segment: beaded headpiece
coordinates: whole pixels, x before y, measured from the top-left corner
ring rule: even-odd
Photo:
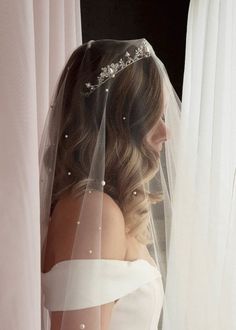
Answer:
[[[89,95],[98,88],[104,83],[108,80],[115,77],[116,74],[124,69],[131,64],[139,60],[150,56],[151,55],[146,41],[145,39],[137,49],[136,47],[133,57],[132,57],[128,51],[125,54],[123,58],[120,58],[119,62],[109,64],[105,67],[102,67],[99,75],[97,78],[97,84],[94,84],[94,85],[90,82],[86,82],[85,85],[86,90],[87,88],[87,92],[82,93],[87,96]]]

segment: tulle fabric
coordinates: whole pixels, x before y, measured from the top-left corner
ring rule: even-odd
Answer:
[[[163,319],[163,330],[235,329],[236,325],[235,304],[236,300],[235,233],[236,206],[235,183],[236,155],[235,150],[236,132],[235,91],[235,60],[236,56],[235,39],[236,35],[235,24],[236,5],[234,1],[212,1],[191,1],[189,12],[183,95],[181,115],[179,155],[179,162],[176,167],[176,183],[172,207],[172,215],[171,238],[169,250]]]
[[[60,313],[60,320],[57,330],[82,329],[92,327],[98,330],[102,329],[102,305],[104,301],[104,283],[102,262],[96,263],[97,267],[92,267],[93,263],[87,263],[90,271],[87,277],[80,273],[76,287],[74,262],[89,260],[102,260],[110,254],[104,250],[104,215],[106,211],[103,206],[105,198],[104,193],[110,194],[121,204],[126,196],[117,194],[112,184],[116,181],[116,173],[111,177],[107,176],[107,160],[113,151],[109,146],[109,133],[108,129],[112,115],[124,131],[125,139],[138,149],[146,129],[147,104],[152,101],[151,92],[160,93],[160,107],[156,107],[156,116],[163,111],[165,115],[165,124],[171,133],[154,165],[155,172],[148,178],[144,174],[145,165],[151,154],[146,153],[143,161],[139,164],[137,159],[135,178],[139,184],[134,185],[130,180],[130,200],[135,202],[138,208],[154,194],[163,193],[163,201],[150,204],[146,211],[145,222],[147,220],[149,236],[148,252],[156,271],[159,275],[160,295],[156,296],[158,308],[153,310],[152,321],[150,319],[150,330],[158,326],[160,311],[162,305],[166,274],[166,255],[169,246],[172,211],[172,196],[175,185],[176,165],[178,152],[180,110],[180,102],[170,82],[165,68],[146,39],[128,40],[115,40],[105,39],[96,41],[92,40],[76,49],[66,63],[58,82],[45,125],[40,147],[41,240],[42,268],[42,330],[50,330],[52,313]],[[59,282],[62,292],[54,291],[57,297],[57,309],[50,310],[48,303],[50,287],[44,283],[43,267],[46,255],[46,246],[54,239],[48,232],[54,209],[58,201],[55,198],[55,179],[60,173],[61,179],[58,184],[63,191],[74,186],[82,170],[77,171],[77,167],[72,167],[73,161],[87,173],[84,179],[83,194],[78,213],[71,214],[69,208],[67,213],[59,216],[61,222],[67,219],[68,224],[64,229],[73,231],[73,239],[70,243],[70,254],[50,269],[48,276],[58,268],[62,261],[71,261],[63,277],[61,272],[57,272],[51,283]],[[112,111],[120,87],[125,81],[128,85],[129,100],[123,98],[124,116],[117,119]],[[149,65],[153,66],[158,74],[158,80],[154,80],[152,88],[144,90],[144,95],[136,96],[141,87],[153,77],[148,76]],[[95,141],[93,149],[86,148],[86,127],[88,123],[92,126],[91,137]],[[72,142],[76,135],[82,147],[79,152],[75,149],[71,157]],[[127,309],[127,321],[136,323],[137,313],[129,314]],[[87,309],[82,307],[89,301],[96,299],[97,305]],[[79,283],[83,283],[88,289],[86,298],[79,289]],[[71,303],[73,289],[78,292],[77,305]],[[123,155],[119,153],[120,139],[115,146],[118,163]],[[116,326],[124,327],[124,316]],[[89,160],[83,168],[83,157],[88,156]],[[136,73],[140,71],[140,80],[134,80]],[[129,168],[129,163],[122,165],[122,170]],[[67,165],[61,170],[62,158]],[[121,278],[120,289],[126,281]],[[132,288],[132,278],[127,275],[129,280]],[[135,120],[138,112],[141,120]],[[140,281],[136,290],[143,285]],[[118,134],[116,126],[113,134]],[[132,170],[126,180],[133,175]],[[70,310],[73,304],[73,316]],[[141,275],[137,273],[137,278]],[[114,296],[110,301],[114,301]]]

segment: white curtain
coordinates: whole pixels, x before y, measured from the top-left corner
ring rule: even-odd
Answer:
[[[163,330],[231,330],[236,329],[236,190],[235,178],[236,156],[236,95],[235,91],[236,79],[236,4],[234,0],[192,0],[189,9],[181,130],[181,141],[174,199],[171,232],[171,244],[169,248],[166,294],[163,317]],[[1,184],[0,195],[1,224],[0,237],[1,246],[0,251],[0,328],[4,330],[40,330],[40,245],[38,161],[38,147],[44,123],[55,84],[62,67],[74,48],[81,44],[80,2],[75,0],[34,0],[1,0],[0,5],[0,36],[1,40],[0,75],[0,97],[1,101],[0,118],[0,180]]]
[[[236,330],[236,185],[235,181],[236,155],[236,6],[235,0],[192,0],[190,4],[187,31],[186,53],[181,120],[181,134],[175,191],[173,202],[173,212],[171,231],[171,240],[168,261],[166,293],[163,317],[163,330]]]
[[[0,192],[1,225],[0,236],[0,293],[0,330],[40,330],[40,280],[40,244],[38,148],[45,118],[50,105],[50,101],[58,76],[68,57],[74,49],[81,44],[81,29],[80,2],[75,0],[34,0],[0,0],[0,42],[1,46],[0,65],[0,97],[1,101],[0,118],[0,181],[1,185]]]

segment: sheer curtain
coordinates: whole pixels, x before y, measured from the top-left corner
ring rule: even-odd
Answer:
[[[171,235],[167,267],[166,295],[164,304],[163,323],[162,330],[226,330],[236,329],[236,187],[235,181],[236,155],[236,44],[236,2],[232,0],[192,0],[190,3],[187,32],[186,57],[181,118],[181,136],[173,204]]]
[[[1,276],[0,287],[0,329],[5,330],[40,330],[40,232],[39,209],[38,156],[38,146],[54,86],[61,70],[68,56],[74,48],[81,44],[81,33],[80,2],[75,0],[66,0],[62,1],[50,0],[35,1],[25,0],[1,0],[0,5],[0,30],[1,46],[0,69],[0,94],[1,103],[0,118],[0,180],[1,184],[0,195],[1,222],[0,239],[0,272]]]
[[[236,329],[236,257],[236,186],[235,182],[236,152],[236,94],[234,90],[236,82],[236,28],[235,24],[236,12],[235,0],[193,0],[190,4],[188,24],[181,130],[181,146],[179,155],[173,207],[170,245],[168,251],[166,292],[163,317],[163,330],[226,330]],[[0,113],[0,180],[1,184],[0,195],[1,222],[0,239],[0,270],[1,274],[0,289],[0,328],[4,330],[40,330],[40,253],[38,163],[38,147],[51,96],[59,73],[67,57],[81,42],[80,4],[78,0],[66,0],[62,1],[50,0],[35,1],[25,0],[1,0],[0,5],[0,36],[1,40],[0,75],[1,108]]]

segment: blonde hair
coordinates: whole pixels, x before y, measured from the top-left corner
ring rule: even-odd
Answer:
[[[151,193],[145,190],[146,185],[154,176],[159,169],[159,156],[144,143],[144,135],[151,129],[156,121],[160,119],[163,105],[162,82],[156,63],[151,56],[131,65],[117,75],[109,91],[106,110],[106,139],[105,162],[105,181],[104,192],[108,194],[116,201],[124,216],[126,227],[130,234],[143,244],[151,243],[149,223],[149,211],[150,204],[162,201],[162,193]],[[80,85],[77,80],[85,81],[86,72],[81,71],[81,62],[83,61],[87,45],[85,43],[74,51],[68,61],[62,73],[57,87],[58,91],[65,76],[67,67],[70,66],[64,93],[64,102],[60,130],[52,198],[52,206],[67,193],[77,196],[82,195],[88,182],[88,164],[91,164],[93,152],[97,136],[96,121],[102,118],[91,118],[96,115],[92,113],[84,113],[78,98]],[[109,61],[102,41],[97,41],[90,50],[90,61],[94,57],[98,69],[106,65]],[[96,96],[96,91],[88,97],[87,102],[93,104]],[[125,111],[127,120],[122,120]],[[70,138],[64,139],[67,132]],[[72,175],[67,174],[69,168]]]

